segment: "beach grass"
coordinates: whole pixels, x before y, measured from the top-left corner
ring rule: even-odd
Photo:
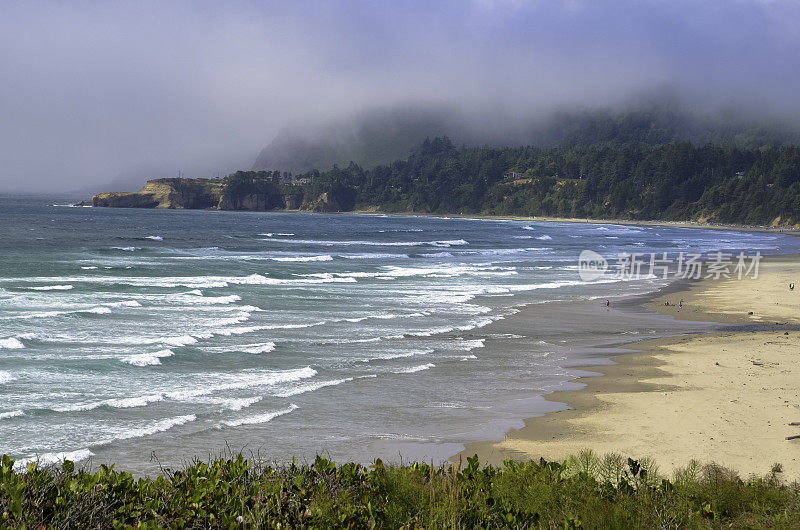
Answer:
[[[42,467],[30,462],[25,470],[15,470],[13,460],[4,455],[0,464],[0,528],[233,528],[237,527],[308,528],[643,528],[800,527],[800,485],[784,482],[778,469],[763,477],[740,478],[734,471],[712,464],[691,463],[668,478],[662,477],[652,462],[628,459],[612,454],[601,457],[587,451],[561,462],[529,461],[482,467],[476,456],[454,465],[433,466],[419,462],[407,465],[385,465],[378,459],[371,467],[349,462],[340,466],[319,455],[312,464],[272,466],[237,455],[206,462],[197,461],[180,470],[164,470],[158,477],[137,477],[108,465],[93,471],[77,470],[72,462]]]

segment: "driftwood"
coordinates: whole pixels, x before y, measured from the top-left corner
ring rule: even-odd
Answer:
[[[791,422],[790,424],[789,422],[789,426],[800,426],[800,422]]]
[[[789,440],[800,439],[800,435],[795,435],[787,437],[786,436],[786,440]]]

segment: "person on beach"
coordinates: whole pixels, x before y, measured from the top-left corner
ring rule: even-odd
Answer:
[[[607,298],[606,303],[606,309],[608,310],[610,306],[610,302]]]
[[[679,303],[679,308],[683,309],[682,308],[683,304],[683,299],[681,299]]]
[[[790,290],[794,290],[795,283],[794,285],[793,281],[789,286]]]

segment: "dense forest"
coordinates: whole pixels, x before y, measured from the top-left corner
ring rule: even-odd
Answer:
[[[795,224],[800,222],[800,146],[775,146],[744,148],[712,144],[698,146],[688,142],[671,142],[658,144],[613,142],[545,148],[531,147],[457,147],[446,137],[426,139],[408,159],[366,170],[353,163],[324,172],[314,171],[294,177],[292,186],[287,184],[287,174],[263,171],[238,172],[226,178],[226,188],[262,193],[269,187],[274,195],[293,196],[293,202],[307,207],[323,194],[341,210],[377,210],[389,212],[414,212],[636,219],[641,220],[691,220],[751,224]]]

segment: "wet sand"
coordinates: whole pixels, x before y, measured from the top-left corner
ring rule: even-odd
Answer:
[[[588,448],[599,454],[615,453],[636,458],[652,458],[666,476],[693,460],[723,464],[743,474],[767,474],[775,463],[781,463],[786,477],[800,478],[800,439],[786,440],[800,433],[800,288],[790,291],[787,284],[800,281],[800,259],[796,255],[764,258],[757,279],[700,280],[681,291],[671,287],[653,297],[647,307],[681,320],[724,322],[717,332],[640,342],[630,347],[637,352],[614,357],[615,365],[589,368],[604,376],[578,379],[585,387],[579,390],[549,394],[546,400],[567,405],[569,409],[526,420],[523,428],[509,431],[503,441],[468,444],[461,456],[477,453],[484,462],[499,463],[507,459],[562,459]],[[684,308],[676,306],[682,297]]]

